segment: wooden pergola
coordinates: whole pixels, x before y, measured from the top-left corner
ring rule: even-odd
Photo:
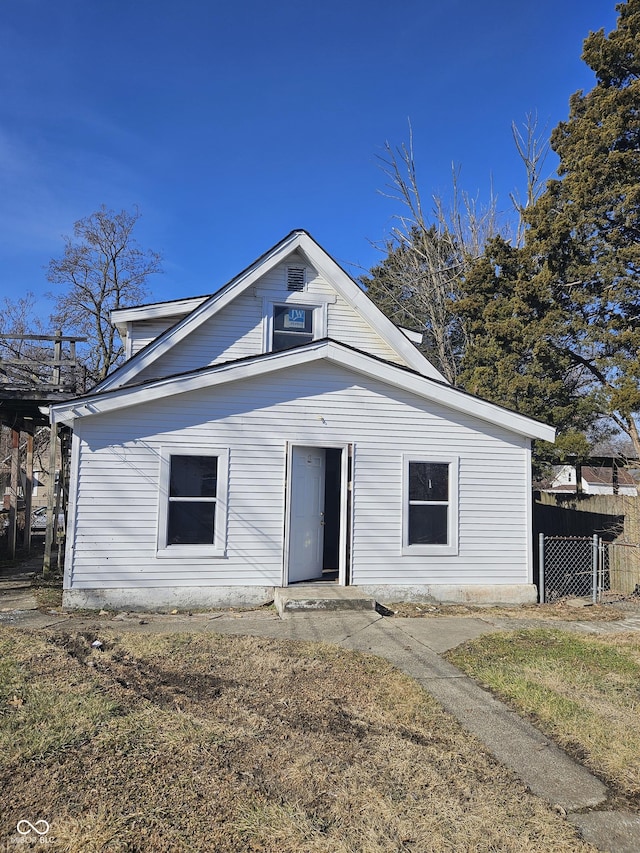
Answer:
[[[59,329],[54,335],[1,335],[2,341],[29,342],[39,347],[38,358],[15,356],[7,358],[0,356],[0,425],[8,428],[11,433],[9,504],[7,539],[9,558],[15,558],[18,529],[18,499],[21,491],[24,503],[24,548],[28,553],[31,548],[31,517],[34,476],[33,462],[34,450],[34,438],[38,429],[45,427],[49,429],[49,475],[47,487],[47,519],[43,573],[47,574],[51,567],[51,556],[59,518],[63,515],[66,519],[68,493],[68,468],[70,433],[64,428],[59,431],[51,430],[47,408],[53,404],[73,398],[77,394],[76,359],[76,343],[87,340],[76,336],[64,336]],[[58,457],[60,461],[58,486],[56,490],[56,466]]]

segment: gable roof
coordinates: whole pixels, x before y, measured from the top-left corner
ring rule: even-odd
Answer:
[[[552,441],[556,438],[554,428],[471,395],[448,384],[426,377],[418,372],[378,358],[338,342],[326,339],[295,348],[219,364],[191,372],[92,394],[50,408],[51,422],[72,424],[75,419],[94,416],[197,390],[225,385],[240,380],[273,373],[295,366],[325,360],[351,371],[405,390],[455,411],[467,414],[522,436]]]
[[[184,315],[191,312],[205,301],[211,298],[211,294],[185,298],[143,305],[114,310],[111,313],[111,323],[115,325],[122,337],[126,334],[128,323],[133,321],[163,319],[169,317]]]
[[[599,485],[613,486],[613,467],[601,467],[581,466],[582,479],[588,484]],[[618,486],[636,486],[635,482],[628,471],[621,467],[617,469]]]
[[[358,285],[306,231],[296,229],[209,298],[198,297],[193,300],[178,300],[174,303],[160,303],[148,308],[128,309],[118,312],[117,321],[123,322],[135,317],[147,319],[171,310],[170,306],[190,307],[189,302],[195,305],[186,316],[146,346],[94,388],[94,392],[110,390],[136,380],[136,376],[223,308],[260,278],[296,251],[302,254],[308,261],[363,318],[408,366],[425,376],[446,383],[445,378],[430,362],[366,295]]]

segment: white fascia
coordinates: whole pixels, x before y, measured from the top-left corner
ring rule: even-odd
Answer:
[[[375,360],[358,351],[350,350],[346,359],[342,352],[337,352],[338,345],[333,342],[328,343],[328,359],[360,373],[414,393],[425,398],[441,404],[446,407],[503,427],[511,431],[524,436],[553,442],[555,438],[555,428],[467,394],[446,383],[436,383],[385,362]]]
[[[403,334],[413,343],[418,345],[422,343],[424,337],[422,333],[402,327],[398,327]]]
[[[246,363],[225,363],[213,366],[209,369],[190,374],[184,374],[154,381],[139,387],[129,386],[55,405],[49,408],[49,415],[52,423],[65,424],[72,424],[75,419],[105,413],[180,394],[250,378],[272,372],[288,366],[295,366],[322,358],[327,342],[322,341],[299,350],[288,350],[267,354],[258,360],[252,360]]]
[[[221,364],[199,372],[158,380],[141,387],[127,387],[105,394],[98,394],[49,407],[51,422],[71,424],[77,418],[100,414],[207,387],[213,387],[324,359],[328,360],[343,368],[405,390],[454,410],[502,427],[519,435],[554,442],[555,428],[466,394],[447,384],[435,382],[397,366],[384,362],[332,341],[318,341],[303,348],[271,353],[244,363]]]
[[[386,316],[374,304],[358,286],[331,257],[314,242],[306,233],[301,234],[300,249],[307,257],[309,261],[326,280],[332,283],[345,299],[369,324],[398,355],[405,361],[406,365],[423,375],[441,382],[447,383],[446,379],[431,363]]]
[[[192,298],[129,308],[115,310],[110,313],[110,321],[117,329],[120,336],[124,341],[125,334],[129,340],[131,325],[135,322],[142,322],[176,316],[183,317],[191,312],[210,297],[204,296]],[[130,350],[127,354],[127,358],[131,357]]]
[[[94,389],[101,392],[106,391],[115,386],[120,386],[132,379],[141,371],[149,366],[213,315],[221,310],[245,289],[253,284],[262,276],[294,251],[300,241],[301,232],[295,232],[265,256],[259,259],[219,292],[203,301],[171,329],[138,353],[130,362],[126,363]]]
[[[189,313],[209,298],[211,295],[170,301],[114,310],[110,314],[111,321],[115,324],[129,322],[142,321]]]

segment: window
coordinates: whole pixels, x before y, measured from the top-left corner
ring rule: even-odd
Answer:
[[[280,351],[311,342],[314,338],[313,319],[314,308],[309,307],[282,305],[275,305],[273,309],[273,324],[272,351]]]
[[[446,554],[456,554],[458,545],[457,495],[458,464],[457,459],[430,458],[425,460],[405,458],[404,482],[405,501],[403,531],[403,553]]]
[[[263,344],[264,352],[277,352],[306,344],[327,337],[329,305],[334,304],[336,300],[336,294],[310,293],[305,292],[283,293],[276,295],[269,289],[257,288],[255,297],[262,298],[263,326]]]
[[[170,457],[169,502],[167,528],[167,545],[194,544],[214,544],[215,514],[217,494],[217,457],[183,456],[175,455]]]
[[[226,494],[227,452],[189,449],[162,452],[160,519],[158,541],[158,552],[159,556],[180,553],[197,554],[201,552],[206,555],[224,551],[224,535],[226,523]]]

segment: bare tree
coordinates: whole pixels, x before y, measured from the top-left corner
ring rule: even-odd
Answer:
[[[395,216],[390,239],[380,248],[387,255],[382,263],[371,271],[371,276],[361,278],[374,300],[398,323],[412,325],[425,334],[424,350],[449,382],[456,384],[460,360],[464,351],[466,334],[463,323],[451,309],[458,296],[460,286],[469,267],[481,254],[487,241],[498,232],[496,200],[492,192],[487,206],[480,205],[478,199],[459,189],[459,169],[452,168],[452,192],[450,202],[436,194],[432,195],[430,209],[425,209],[418,180],[414,154],[412,130],[410,126],[409,141],[396,148],[385,142],[385,153],[380,158],[386,182],[381,194],[399,203],[404,210]]]
[[[526,117],[521,130],[515,122],[512,122],[512,133],[517,152],[525,168],[526,178],[526,189],[525,200],[521,199],[517,190],[510,194],[510,198],[518,216],[515,245],[523,246],[526,227],[526,211],[533,206],[545,189],[546,180],[549,176],[543,176],[544,165],[549,152],[549,141],[546,137],[547,125],[539,133],[537,114],[529,112]]]
[[[28,291],[25,295],[15,300],[4,297],[0,314],[0,384],[22,387],[42,384],[48,381],[51,368],[45,365],[50,356],[45,347],[28,338],[29,334],[42,334],[44,330],[36,312],[36,298],[34,292]]]
[[[133,230],[140,217],[138,210],[116,212],[103,206],[98,211],[74,224],[74,239],[64,238],[65,246],[62,258],[49,261],[48,280],[65,288],[61,295],[47,294],[57,302],[52,317],[54,323],[69,332],[87,337],[91,343],[83,354],[89,385],[100,382],[123,358],[123,348],[115,329],[110,322],[110,311],[139,303],[147,293],[147,280],[150,275],[161,272],[160,255],[155,252],[140,249],[133,236]]]

